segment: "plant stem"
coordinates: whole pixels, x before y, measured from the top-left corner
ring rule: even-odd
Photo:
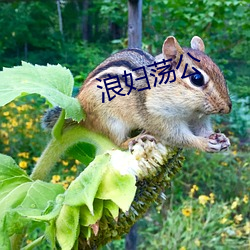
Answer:
[[[58,160],[59,160],[62,154],[71,146],[79,142],[84,142],[92,144],[95,146],[97,151],[96,154],[97,155],[101,154],[108,150],[119,148],[108,139],[101,135],[91,131],[81,126],[76,125],[68,128],[64,130],[60,138],[52,138],[44,151],[38,161],[30,177],[34,180],[40,179],[41,180],[46,180],[46,179]]]

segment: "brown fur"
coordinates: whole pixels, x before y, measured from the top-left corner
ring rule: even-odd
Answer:
[[[150,76],[151,70],[146,67],[151,89],[147,89],[142,91],[133,90],[129,95],[121,96],[117,95],[113,100],[108,101],[106,96],[105,103],[102,103],[102,93],[105,89],[103,82],[98,82],[95,78],[106,78],[108,74],[114,75],[118,75],[123,89],[122,93],[126,94],[128,90],[121,76],[125,70],[133,75],[134,83],[133,85],[138,89],[146,86],[146,82],[141,80],[135,82],[135,78],[143,77],[142,70],[132,71],[132,69],[148,65],[153,63],[155,59],[146,52],[136,49],[128,50],[124,50],[115,54],[108,58],[91,72],[87,78],[78,96],[78,98],[87,115],[84,125],[88,128],[106,135],[118,145],[122,145],[128,138],[131,131],[135,129],[140,129],[148,132],[161,142],[165,144],[182,147],[195,147],[208,152],[216,152],[231,145],[226,137],[227,145],[220,142],[209,139],[209,136],[214,133],[209,120],[209,114],[218,113],[229,113],[231,109],[231,104],[225,80],[221,72],[217,66],[208,56],[203,53],[205,47],[203,41],[198,37],[193,38],[191,44],[192,48],[186,48],[182,49],[174,37],[168,37],[163,44],[163,54],[157,57],[156,60],[160,61],[163,57],[166,59],[172,58],[171,66],[175,71],[177,80],[175,82],[153,86],[155,78]],[[188,69],[192,72],[192,66],[200,70],[205,75],[206,83],[201,87],[194,86],[188,78],[181,79],[185,64],[188,63]],[[181,54],[183,54],[183,60],[178,70],[175,69]],[[191,55],[200,60],[200,62],[196,62],[187,55],[189,51]],[[103,86],[102,90],[97,88],[97,85]],[[157,77],[159,82],[161,77]],[[173,79],[172,75],[169,80]]]

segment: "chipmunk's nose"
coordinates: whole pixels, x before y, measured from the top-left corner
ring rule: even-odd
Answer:
[[[228,105],[226,105],[218,111],[220,112],[218,113],[226,114],[230,113],[232,108],[232,104],[231,100],[226,104]]]

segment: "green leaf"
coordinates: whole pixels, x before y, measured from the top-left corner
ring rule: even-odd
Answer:
[[[92,162],[95,157],[96,152],[96,148],[91,144],[83,142],[78,142],[80,143],[75,144],[69,148],[68,149],[65,153],[72,157],[78,160],[86,165],[87,165],[91,162]]]
[[[52,134],[54,138],[59,139],[61,138],[63,128],[65,120],[65,110],[63,109],[62,108],[61,113],[52,130]]]
[[[19,168],[12,158],[4,155],[0,155],[1,162],[0,165],[0,201],[1,205],[0,216],[0,225],[1,237],[5,238],[2,244],[2,249],[9,244],[9,237],[15,233],[21,233],[23,228],[30,223],[30,218],[26,216],[41,216],[44,211],[50,212],[52,210],[50,217],[54,216],[53,218],[59,214],[62,204],[62,200],[56,198],[59,194],[64,192],[63,186],[50,183],[46,183],[39,180],[32,182],[30,178],[29,179],[26,173]],[[55,199],[58,203],[58,207],[50,205]]]
[[[10,241],[8,236],[4,230],[3,232],[3,228],[2,230],[1,226],[0,224],[0,249],[3,250],[9,250],[11,249],[10,245]]]
[[[65,197],[64,204],[72,206],[78,206],[87,205],[87,206],[93,215],[93,203],[96,193],[105,173],[108,168],[110,164],[110,154],[104,154],[96,157],[94,161],[90,163],[90,164],[70,185],[68,189],[65,193]]]
[[[57,249],[55,248],[56,242],[56,230],[55,221],[51,221],[46,227],[45,231],[45,235],[46,239],[50,242],[51,249]]]
[[[78,236],[79,232],[79,220],[80,208],[78,207],[74,207],[66,205],[64,205],[61,210],[59,216],[56,221],[56,237],[62,249],[67,250],[71,250],[73,247]]]
[[[20,234],[23,232],[23,228],[27,226],[30,222],[30,220],[29,219],[25,217],[21,217],[19,213],[14,210],[9,210],[7,211],[6,211],[2,226],[3,226],[3,230],[6,235],[7,238],[12,235],[16,233],[16,234]]]
[[[40,221],[44,221],[48,222],[54,220],[59,214],[63,205],[62,203],[54,202],[47,202],[49,203],[47,207],[43,212],[42,215],[28,215],[21,212],[23,211],[18,211],[21,213],[19,214],[25,215],[34,220]],[[60,196],[59,194],[58,196]],[[56,200],[58,200],[57,198]]]
[[[102,216],[103,212],[103,200],[95,199],[93,203],[94,214],[92,214],[86,205],[80,207],[80,225],[83,226],[87,226],[95,224]]]
[[[56,200],[55,199],[58,194],[64,193],[64,189],[61,185],[50,183],[43,182],[39,180],[38,180],[34,182],[33,182],[28,191],[26,196],[23,201],[20,205],[20,208],[24,208],[28,212],[29,209],[35,209],[42,212],[47,206],[48,201],[52,200]]]
[[[1,204],[0,217],[0,221],[3,220],[4,214],[5,216],[6,211],[12,208],[16,208],[17,206],[21,204],[25,197],[27,193],[27,192],[32,184],[32,182],[27,182],[29,183],[24,183],[20,185],[15,188],[4,197],[2,198],[0,202]]]
[[[2,72],[0,72],[0,107],[8,103],[13,100],[18,96],[36,93],[44,97],[54,106],[59,106],[65,110],[66,114],[66,118],[71,118],[74,120],[78,121],[78,122],[84,118],[84,116],[81,105],[76,98],[71,97],[73,89],[74,80],[70,71],[64,67],[60,65],[49,65],[45,66],[33,65],[22,61],[22,66],[17,66],[13,68],[4,68]]]
[[[16,176],[18,177],[13,177],[0,181],[0,202],[2,198],[3,198],[14,189],[18,186],[22,184],[23,183],[27,182],[31,182],[30,178],[29,178],[26,176]]]
[[[109,200],[104,200],[104,202],[103,207],[107,209],[110,213],[114,219],[118,218],[119,212],[119,208],[113,201]]]
[[[111,200],[121,208],[124,212],[128,211],[131,204],[134,198],[136,190],[136,180],[134,176],[129,174],[125,175],[121,175],[118,171],[110,167],[105,174],[99,187],[98,191],[95,198]]]
[[[16,163],[11,157],[3,154],[0,154],[0,181],[3,180],[14,177],[21,176],[26,176],[28,179],[28,176]]]

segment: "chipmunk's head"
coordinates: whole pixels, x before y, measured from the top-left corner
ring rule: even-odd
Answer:
[[[181,48],[175,37],[169,36],[165,41],[162,50],[164,59],[171,59],[171,68],[176,72],[176,81],[167,83],[165,84],[170,84],[174,89],[179,90],[176,92],[182,93],[184,99],[189,99],[193,106],[194,110],[206,114],[213,114],[218,113],[225,114],[230,112],[232,106],[227,87],[226,82],[222,73],[216,64],[204,53],[205,47],[202,39],[198,36],[194,36],[191,41],[191,48]],[[190,103],[190,102],[183,100],[183,103]]]

